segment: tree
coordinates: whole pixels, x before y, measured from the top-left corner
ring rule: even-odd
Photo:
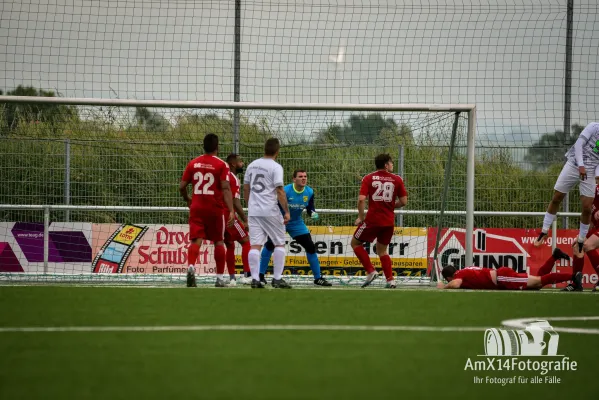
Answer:
[[[408,126],[403,124],[400,126],[391,118],[385,118],[379,113],[372,113],[367,115],[359,114],[352,114],[346,121],[341,124],[333,124],[318,133],[317,142],[326,143],[343,143],[366,144],[387,144],[397,142],[398,137],[400,142],[413,139],[411,130]]]
[[[566,135],[563,131],[559,130],[552,133],[543,134],[537,142],[531,147],[528,150],[524,160],[532,165],[533,169],[539,170],[548,168],[550,165],[564,162],[564,155],[567,149],[576,141],[580,134],[584,130],[584,126],[577,124],[573,124],[570,135]]]
[[[170,125],[166,118],[159,113],[154,111],[150,111],[148,108],[142,107],[136,107],[135,118],[139,126],[141,126],[145,131],[152,132],[166,132]]]
[[[24,103],[2,103],[0,99],[2,117],[1,118],[2,122],[0,130],[7,132],[13,130],[23,123],[48,123],[53,127],[59,123],[78,118],[78,113],[75,106],[48,104]],[[19,85],[15,90],[6,92],[6,95],[13,96],[30,96],[55,97],[55,93],[52,91],[39,90],[31,86],[26,87]],[[0,91],[1,96],[3,91]]]

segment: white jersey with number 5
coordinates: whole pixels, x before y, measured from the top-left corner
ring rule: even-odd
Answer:
[[[261,158],[252,162],[247,168],[244,178],[244,184],[250,185],[250,193],[248,207],[248,216],[253,217],[259,217],[280,216],[276,188],[284,186],[283,173],[283,167],[272,159],[266,158]]]

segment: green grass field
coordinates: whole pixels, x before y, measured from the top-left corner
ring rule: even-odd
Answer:
[[[254,291],[247,289],[123,288],[94,287],[8,286],[0,289],[0,398],[144,399],[191,398],[218,399],[378,399],[446,398],[475,399],[561,398],[565,396],[577,399],[596,397],[596,379],[599,359],[598,336],[591,334],[559,333],[559,353],[577,362],[577,371],[548,372],[547,376],[557,376],[561,383],[530,383],[532,377],[542,375],[538,372],[465,370],[467,359],[484,360],[478,354],[484,354],[483,335],[484,327],[499,327],[502,320],[531,317],[599,316],[599,293],[573,293],[443,292],[435,290],[326,290]],[[292,330],[246,330],[247,325],[315,325],[463,327],[480,327],[478,331],[460,331]],[[7,332],[6,327],[144,327],[149,326],[172,327],[162,331],[111,331]],[[474,377],[529,377],[529,383],[495,384],[474,382]],[[173,326],[239,325],[240,330],[180,330]],[[561,321],[554,326],[598,328],[597,322]]]

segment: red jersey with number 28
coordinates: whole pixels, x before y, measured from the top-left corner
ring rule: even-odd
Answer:
[[[221,181],[229,181],[229,169],[228,164],[216,156],[208,155],[202,155],[190,161],[185,170],[182,177],[183,181],[191,182],[193,186],[192,203],[190,209],[192,211],[200,211],[203,213],[223,214],[227,209],[225,204],[221,187]]]
[[[461,279],[462,281],[460,288],[465,289],[477,289],[481,290],[485,289],[490,290],[497,289],[497,287],[493,281],[491,277],[491,269],[487,268],[473,267],[468,267],[457,271],[454,275],[454,279]]]
[[[378,170],[363,177],[360,194],[368,197],[368,210],[364,222],[369,226],[394,226],[395,222],[395,202],[397,198],[408,196],[403,181],[401,177],[383,170]]]

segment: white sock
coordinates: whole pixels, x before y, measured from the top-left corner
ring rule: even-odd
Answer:
[[[546,212],[545,215],[543,222],[543,226],[542,231],[544,233],[548,233],[549,230],[556,217],[556,215]]]
[[[273,261],[274,279],[277,280],[281,279],[283,272],[285,263],[285,259],[286,251],[284,247],[276,247],[273,254]]]
[[[195,269],[193,264],[192,266],[191,263],[188,268],[189,273],[190,272],[194,272],[195,274]]]
[[[251,249],[248,254],[248,262],[250,267],[251,275],[253,280],[260,280],[259,276],[260,268],[260,251],[256,249]]]
[[[586,224],[580,223],[579,234],[578,238],[578,242],[584,242],[586,238],[589,228],[589,224]]]
[[[216,276],[218,277],[216,278],[222,280],[224,276],[224,274],[217,274]]]

